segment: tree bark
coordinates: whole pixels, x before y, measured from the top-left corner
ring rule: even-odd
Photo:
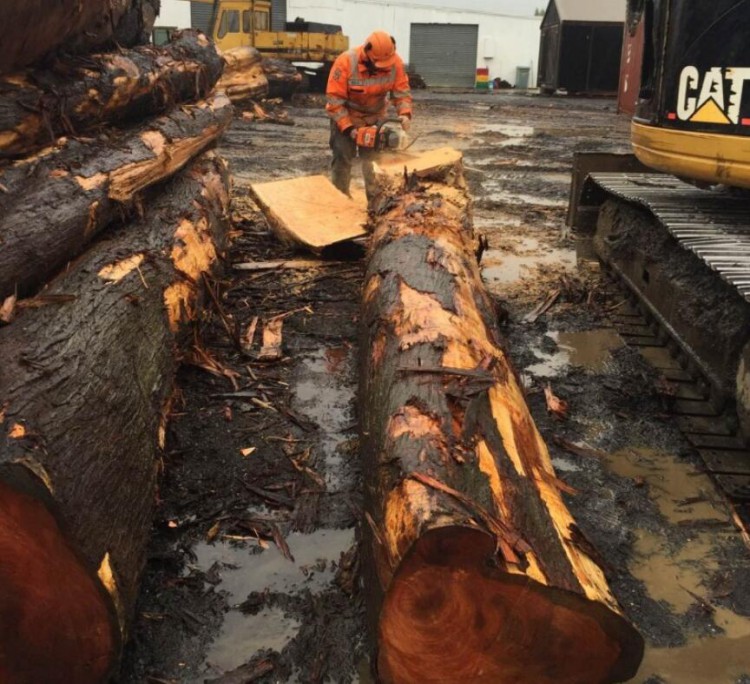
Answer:
[[[31,71],[0,77],[0,157],[16,156],[29,153],[65,134],[76,135],[104,124],[143,119],[152,114],[164,112],[177,103],[193,101],[207,96],[222,74],[223,62],[214,45],[200,32],[189,30],[180,33],[172,43],[163,47],[144,46],[133,49],[56,61],[50,69]]]
[[[146,42],[159,10],[160,0],[57,0],[53,2],[46,0],[8,0],[0,4],[0,26],[4,27],[3,39],[0,43],[0,73],[6,73],[29,65],[60,48],[72,53],[86,53],[105,46],[127,47]]]
[[[471,214],[460,161],[410,178],[406,187],[391,174],[379,175],[370,208],[377,212],[363,297],[361,411],[363,465],[365,472],[365,545],[370,621],[376,639],[378,672],[384,683],[465,682],[479,683],[590,684],[625,681],[635,675],[643,653],[643,640],[622,615],[590,545],[583,539],[560,494],[568,489],[554,474],[546,445],[535,426],[513,368],[501,344],[493,303],[483,287],[475,253],[478,245],[471,226]]]
[[[0,300],[17,290],[20,295],[30,294],[79,253],[94,236],[137,204],[140,191],[174,174],[192,158],[213,144],[230,123],[234,109],[226,96],[218,95],[195,106],[183,107],[131,131],[111,134],[107,140],[66,140],[58,148],[16,163],[0,173]]]
[[[218,90],[224,90],[232,102],[241,102],[246,100],[267,97],[269,89],[269,83],[264,71],[261,56],[257,49],[249,46],[226,51],[222,55],[225,63],[223,75],[217,86]]]
[[[43,683],[92,684],[105,681],[117,663],[133,612],[152,521],[159,447],[162,442],[180,347],[198,310],[202,274],[215,269],[228,232],[229,178],[225,163],[209,152],[170,182],[156,201],[145,208],[146,217],[96,244],[40,297],[26,302],[17,320],[0,331],[3,372],[0,382],[0,592],[0,681],[9,684]]]
[[[262,62],[264,72],[269,82],[268,98],[274,98],[279,97],[287,99],[301,88],[302,80],[302,76],[293,64],[285,60],[272,58],[265,58]]]

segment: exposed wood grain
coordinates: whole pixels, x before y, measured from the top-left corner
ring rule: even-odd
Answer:
[[[367,212],[365,207],[339,191],[326,176],[318,175],[251,185],[251,193],[268,220],[271,227],[282,240],[302,245],[317,253],[327,247],[366,235]]]
[[[430,681],[486,683],[599,684],[629,680],[636,672],[643,653],[643,640],[623,616],[590,545],[580,544],[580,533],[563,500],[561,490],[570,491],[555,475],[547,448],[534,423],[496,325],[494,304],[482,284],[460,156],[441,153],[439,166],[430,162],[425,182],[380,171],[371,194],[376,216],[363,292],[361,362],[361,446],[366,485],[365,566],[371,630],[376,639],[378,675],[383,683],[415,684]]]
[[[217,268],[228,230],[229,178],[225,164],[209,152],[167,184],[157,200],[146,208],[146,216],[96,244],[48,289],[62,298],[41,308],[23,309],[12,324],[0,331],[0,355],[4,361],[0,381],[0,520],[0,619],[0,679],[5,684],[56,682],[94,684],[105,681],[115,665],[132,616],[152,521],[157,467],[180,348],[193,339],[189,332],[201,304],[201,274]]]

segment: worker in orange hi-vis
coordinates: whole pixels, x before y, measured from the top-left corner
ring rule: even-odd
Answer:
[[[386,118],[390,97],[404,131],[409,131],[412,114],[412,100],[408,77],[403,63],[396,51],[396,42],[387,32],[378,30],[372,33],[362,45],[340,55],[332,66],[327,86],[327,99],[326,110],[331,120],[330,146],[333,152],[332,171],[332,182],[342,192],[349,194],[352,162],[357,153],[357,128],[374,125]],[[372,150],[360,148],[361,156],[366,157],[372,154]]]

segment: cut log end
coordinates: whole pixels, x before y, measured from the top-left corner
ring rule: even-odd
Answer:
[[[70,684],[94,684],[105,680],[119,648],[119,637],[114,614],[98,580],[71,549],[52,514],[37,498],[0,480],[0,579],[0,681],[9,684],[28,684],[41,682],[64,681]]]
[[[399,567],[386,594],[380,623],[378,669],[383,681],[404,683],[461,682],[496,684],[525,681],[537,684],[567,684],[621,682],[634,677],[642,658],[643,644],[639,634],[622,618],[600,604],[573,593],[544,586],[522,575],[513,575],[490,562],[496,556],[493,539],[484,532],[466,527],[452,526],[433,530],[420,537]]]

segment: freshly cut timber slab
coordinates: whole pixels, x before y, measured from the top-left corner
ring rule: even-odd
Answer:
[[[44,144],[52,144],[57,137],[67,134],[78,135],[103,124],[144,118],[149,115],[163,112],[178,103],[201,99],[210,93],[222,73],[223,62],[214,45],[201,32],[188,30],[178,33],[171,43],[162,47],[144,46],[133,49],[55,61],[50,68],[18,73],[0,77],[0,157],[27,154]]]
[[[136,203],[142,190],[173,175],[194,157],[212,145],[231,122],[233,107],[223,94],[194,106],[184,106],[131,131],[112,133],[105,141],[88,139],[63,141],[60,145],[0,170],[0,182],[6,191],[0,191],[0,299],[17,292],[25,296],[44,283],[59,269],[80,253],[89,241],[113,221],[121,220]]]
[[[365,484],[364,565],[371,631],[376,643],[378,676],[386,684],[422,684],[428,682],[487,684],[600,684],[630,680],[637,672],[643,653],[643,640],[623,615],[608,586],[594,547],[583,536],[565,505],[561,492],[575,493],[554,473],[547,447],[535,425],[497,329],[495,308],[482,283],[460,160],[424,182],[412,176],[407,183],[388,174],[377,176],[370,206],[377,212],[363,291],[360,400],[361,446]]]
[[[282,240],[303,245],[316,253],[335,244],[361,237],[366,234],[367,210],[363,202],[356,202],[338,190],[325,175],[318,175],[251,185],[251,193],[268,220],[271,227]]]
[[[228,231],[229,177],[225,164],[210,152],[168,183],[153,204],[146,205],[144,218],[94,245],[41,295],[27,305],[12,324],[0,330],[0,355],[3,361],[0,389],[0,626],[0,680],[5,684],[97,684],[110,680],[134,610],[140,573],[144,564],[156,494],[156,472],[180,348],[193,337],[189,333],[200,306],[202,274],[216,270]]]
[[[394,176],[403,176],[405,172],[409,174],[416,174],[419,178],[451,170],[462,158],[462,153],[449,146],[421,152],[410,152],[386,153],[379,156],[374,164],[376,173]]]
[[[125,47],[148,42],[148,37],[159,10],[159,0],[43,0],[3,0],[0,4],[0,24],[3,28],[3,36],[0,42],[0,74],[24,67],[60,48],[64,47],[67,52],[84,53],[106,45]]]

